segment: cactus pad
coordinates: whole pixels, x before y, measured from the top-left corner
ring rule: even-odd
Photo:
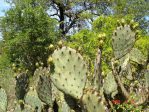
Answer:
[[[139,64],[144,64],[146,60],[146,59],[142,53],[141,52],[141,51],[136,48],[133,48],[130,53],[130,60],[131,60],[138,63]]]
[[[19,104],[17,104],[14,110],[14,112],[36,112],[35,109],[34,109],[29,105],[25,104],[24,107],[23,111],[22,109],[21,109]]]
[[[113,97],[118,93],[117,86],[117,84],[112,73],[113,72],[109,72],[107,75],[106,79],[105,77],[104,86],[103,84],[104,91],[107,95],[111,95],[113,99]]]
[[[52,56],[54,65],[55,67],[53,75],[51,77],[52,81],[57,88],[62,91],[66,94],[70,95],[75,98],[80,99],[80,98],[83,94],[83,88],[85,87],[87,71],[87,67],[85,62],[83,60],[82,56],[73,49],[66,47],[62,47],[61,49],[55,50]]]
[[[50,67],[45,68],[47,67],[40,67],[35,70],[32,82],[29,82],[33,85],[32,86],[36,85],[40,75],[44,75],[48,76],[50,73]]]
[[[18,100],[23,100],[28,90],[29,78],[27,74],[26,73],[22,73],[17,76],[16,77],[16,85],[15,89],[16,93],[16,96]]]
[[[87,89],[89,90],[85,90],[84,93],[82,101],[84,105],[86,110],[88,111],[86,112],[105,112],[104,100],[103,99],[101,95],[100,97],[100,95],[96,90],[92,89]]]
[[[50,82],[50,78],[49,77],[45,75],[41,75],[40,77],[39,75],[38,85],[37,83],[36,89],[38,96],[40,99],[40,100],[49,105],[52,106],[52,87]]]
[[[144,76],[145,78],[146,87],[148,87],[149,89],[149,70],[147,71],[146,71]]]
[[[122,57],[129,52],[132,48],[135,42],[135,32],[131,30],[131,29],[129,25],[125,25],[123,26],[117,27],[117,30],[113,33],[112,40],[112,44],[114,52],[115,58],[118,59]]]
[[[0,87],[0,112],[6,112],[7,106],[7,95],[5,91],[5,90]]]
[[[33,109],[33,110],[37,110],[35,109],[39,110],[36,112],[41,112],[43,104],[40,99],[39,99],[37,94],[35,90],[33,89],[29,90],[29,91],[26,96],[25,98],[25,102],[26,104],[31,106]]]

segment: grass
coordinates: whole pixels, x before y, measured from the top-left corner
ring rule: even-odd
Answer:
[[[4,89],[5,89],[6,92],[8,97],[8,106],[7,110],[13,109],[15,104],[14,101],[15,103],[15,79],[13,77],[13,72],[10,68],[6,68],[4,69],[0,69],[0,86]]]

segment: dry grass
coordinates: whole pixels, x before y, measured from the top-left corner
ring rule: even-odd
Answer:
[[[13,109],[15,105],[14,102],[16,98],[15,97],[15,79],[13,77],[13,71],[9,68],[5,68],[7,69],[0,70],[0,85],[4,90],[5,88],[8,98],[8,106],[7,110]]]

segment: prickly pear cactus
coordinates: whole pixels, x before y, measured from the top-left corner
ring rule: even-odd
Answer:
[[[146,60],[145,56],[141,53],[141,51],[136,48],[133,48],[130,53],[129,56],[130,54],[130,60],[131,60],[139,64],[144,64]]]
[[[130,60],[130,55],[128,54],[123,57],[119,59],[119,66],[121,67],[122,71],[125,70]]]
[[[149,70],[147,71],[146,71],[144,76],[145,78],[146,87],[149,88]]]
[[[72,111],[72,110],[66,102],[65,100],[63,101],[62,102],[61,107],[61,111],[64,112],[74,112],[76,111]]]
[[[107,95],[111,95],[112,99],[118,92],[117,88],[117,84],[112,73],[113,72],[109,72],[106,77],[104,81],[103,87],[104,91]]]
[[[54,69],[54,73],[51,77],[52,81],[57,88],[62,91],[66,94],[70,95],[77,99],[80,99],[83,93],[83,90],[85,86],[87,73],[87,68],[86,64],[83,60],[82,56],[79,53],[75,52],[77,51],[68,47],[62,47],[61,49],[55,50],[52,56],[54,65],[55,67]]]
[[[33,87],[32,89],[30,89],[25,98],[25,104],[30,105],[31,106],[33,110],[38,110],[35,112],[41,112],[43,105],[43,104],[40,99],[39,99],[37,94],[35,90],[34,89]]]
[[[59,91],[59,96],[57,97],[56,98],[57,103],[59,108],[58,109],[59,112],[71,112],[72,109],[70,107],[67,103],[64,97],[64,94],[63,93]]]
[[[16,96],[18,100],[23,100],[28,90],[29,78],[27,74],[26,73],[22,73],[17,76],[16,77],[16,85],[15,89],[16,93]]]
[[[33,85],[32,86],[36,85],[39,78],[39,76],[44,75],[48,75],[46,76],[50,75],[50,67],[40,67],[35,70],[32,82],[29,83]]]
[[[99,48],[98,50],[95,62],[94,69],[94,78],[93,79],[94,83],[94,87],[98,89],[96,90],[100,90],[100,89],[102,86],[102,81],[103,79],[101,73],[102,75],[101,71],[102,73],[101,66],[101,51]]]
[[[50,82],[50,78],[44,74],[44,75],[39,76],[39,79],[37,84],[36,89],[38,96],[40,99],[40,100],[49,105],[52,107],[53,103],[52,98],[52,87]]]
[[[37,112],[37,111],[33,109],[30,105],[24,104],[24,109],[23,110],[21,109],[19,104],[17,104],[14,110],[14,112]]]
[[[5,90],[0,87],[0,112],[6,112],[7,106],[7,95],[5,91]]]
[[[135,32],[131,30],[130,26],[129,25],[125,25],[123,26],[117,27],[117,30],[113,33],[112,40],[112,44],[114,52],[114,55],[116,59],[118,59],[122,57],[129,52],[132,48],[135,42]]]
[[[103,100],[102,96],[100,96],[99,92],[95,91],[97,90],[91,89],[87,89],[89,90],[85,90],[84,93],[82,101],[86,110],[88,111],[86,112],[105,112],[104,100]]]

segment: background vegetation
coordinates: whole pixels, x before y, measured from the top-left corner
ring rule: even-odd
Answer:
[[[132,20],[134,21],[136,26],[138,26],[138,33],[137,40],[135,46],[136,48],[140,49],[147,59],[149,56],[149,34],[148,30],[149,26],[149,0],[86,0],[88,1],[80,0],[17,0],[11,0],[7,1],[11,7],[0,20],[0,30],[2,34],[2,40],[0,40],[0,84],[9,91],[6,92],[12,91],[12,87],[7,84],[14,85],[9,83],[13,81],[14,72],[18,73],[23,71],[27,71],[32,76],[38,65],[46,67],[47,63],[48,55],[51,53],[48,48],[50,44],[56,45],[60,39],[67,45],[71,47],[79,50],[90,64],[90,68],[93,73],[93,63],[96,56],[97,48],[102,44],[103,54],[103,65],[102,67],[104,74],[108,73],[110,70],[110,62],[113,55],[111,40],[112,34],[120,20],[125,20],[125,23]],[[99,41],[100,37],[102,37],[104,41]]]

